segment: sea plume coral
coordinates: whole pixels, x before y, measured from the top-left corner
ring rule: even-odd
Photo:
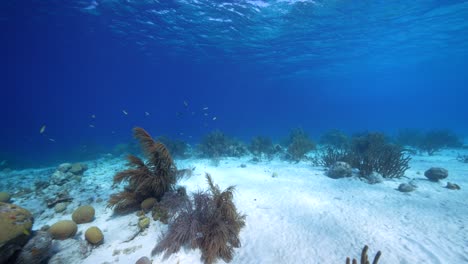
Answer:
[[[160,200],[166,192],[173,190],[178,178],[177,169],[169,152],[161,142],[157,142],[142,128],[137,127],[133,129],[135,138],[139,141],[141,148],[147,159],[146,162],[139,158],[133,155],[129,155],[127,164],[130,168],[120,172],[114,176],[114,185],[118,184],[125,181],[128,183],[122,192],[112,195],[108,203],[108,207],[115,208],[115,212],[124,212],[135,207],[145,199],[150,197],[154,197]]]
[[[215,262],[219,257],[226,262],[232,261],[235,248],[239,248],[241,244],[239,237],[240,230],[245,226],[245,215],[240,214],[233,202],[234,185],[229,187],[222,192],[218,186],[214,184],[210,175],[206,174],[207,181],[210,188],[208,192],[198,192],[194,194],[192,199],[187,201],[186,205],[179,212],[177,217],[170,222],[168,231],[152,251],[152,254],[164,253],[165,258],[171,254],[179,251],[182,246],[187,246],[192,249],[199,248],[202,253],[201,259],[206,264],[210,264]]]

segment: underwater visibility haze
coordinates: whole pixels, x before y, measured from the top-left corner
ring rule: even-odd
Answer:
[[[285,137],[291,128],[301,127],[316,137],[328,129],[336,128],[352,133],[367,130],[379,130],[392,133],[401,128],[450,129],[462,135],[466,135],[467,95],[468,8],[466,1],[399,1],[390,3],[381,1],[204,1],[32,1],[3,1],[0,14],[2,65],[1,73],[3,125],[1,139],[2,159],[9,160],[12,166],[51,164],[60,156],[79,157],[80,152],[110,151],[111,146],[130,140],[128,130],[137,125],[193,143],[212,130],[219,129],[233,136],[247,140],[256,135],[262,134],[277,138]],[[46,129],[43,135],[38,132],[44,124]],[[204,107],[208,107],[208,117],[204,117]]]
[[[468,1],[450,0],[443,1],[245,0],[3,0],[0,4],[0,108],[2,123],[0,134],[0,226],[13,219],[24,242],[17,244],[5,233],[0,233],[0,263],[76,263],[133,263],[145,255],[155,263],[342,263],[361,253],[377,263],[468,263],[466,191],[468,170]],[[23,218],[34,217],[29,226],[18,227],[17,215],[2,216],[3,212],[15,212]],[[67,233],[57,233],[56,221],[69,219],[73,212],[73,219],[61,224],[72,229]],[[31,262],[31,247],[43,250]],[[31,211],[26,212],[4,202],[12,202]],[[88,248],[71,252],[65,248]],[[91,224],[100,228],[90,231]]]

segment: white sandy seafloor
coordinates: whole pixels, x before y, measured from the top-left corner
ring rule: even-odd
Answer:
[[[243,247],[236,249],[232,263],[344,263],[347,256],[359,258],[363,245],[368,245],[371,259],[378,250],[382,250],[381,264],[449,263],[468,263],[468,164],[456,160],[457,154],[468,154],[458,150],[445,150],[433,156],[417,155],[413,157],[405,178],[387,180],[380,184],[370,185],[356,178],[332,179],[326,176],[324,168],[311,166],[310,162],[290,163],[286,161],[276,160],[253,163],[249,161],[252,157],[222,159],[217,167],[210,160],[200,159],[176,160],[179,169],[196,167],[192,177],[181,180],[179,185],[187,187],[188,193],[207,188],[204,172],[210,173],[217,184],[223,189],[236,184],[235,203],[239,210],[247,215],[246,226],[241,230],[240,237]],[[103,244],[94,248],[86,259],[70,259],[68,263],[135,263],[141,256],[147,256],[155,263],[201,263],[199,250],[183,250],[163,261],[162,255],[151,256],[152,249],[168,226],[152,220],[149,228],[130,242],[123,242],[138,231],[137,222],[138,218],[134,213],[123,216],[112,216],[112,209],[106,209],[106,202],[110,195],[119,190],[111,188],[113,175],[124,168],[125,160],[121,157],[108,157],[86,162],[90,168],[84,173],[82,183],[70,190],[70,194],[74,199],[65,212],[58,214],[46,207],[41,197],[31,194],[16,197],[13,202],[37,214],[33,229],[39,229],[44,225],[51,225],[59,220],[71,219],[71,214],[78,205],[91,204],[96,210],[95,221],[78,225],[78,233],[74,239],[83,240],[85,230],[91,226],[98,226],[103,231],[105,239]],[[33,189],[33,179],[49,171],[14,171],[16,187],[27,185]],[[449,177],[437,183],[426,180],[423,172],[433,166],[445,167],[449,172]],[[403,193],[396,190],[400,183],[412,180],[419,187],[412,193]],[[460,185],[461,190],[451,190],[444,188],[447,181]],[[279,175],[275,178],[271,177],[273,172]],[[21,180],[18,175],[25,175]],[[245,169],[239,166],[245,164]]]

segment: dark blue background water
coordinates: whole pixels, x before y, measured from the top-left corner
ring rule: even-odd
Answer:
[[[338,128],[350,133],[365,130],[378,130],[394,133],[400,128],[449,128],[462,135],[467,135],[468,65],[468,4],[464,1],[400,1],[392,4],[387,1],[302,1],[236,1],[223,3],[219,1],[137,1],[98,1],[96,5],[89,1],[19,1],[5,0],[0,5],[0,55],[1,115],[0,160],[6,159],[12,167],[48,165],[84,158],[98,152],[107,152],[116,144],[130,141],[132,126],[142,126],[155,135],[166,135],[195,143],[204,134],[218,128],[229,135],[246,140],[255,135],[267,135],[276,139],[286,136],[290,129],[300,126],[316,138],[327,129]],[[38,132],[44,124],[47,128],[42,135]]]

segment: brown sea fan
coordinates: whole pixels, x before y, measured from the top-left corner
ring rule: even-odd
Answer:
[[[128,183],[123,192],[112,195],[108,203],[108,207],[115,207],[116,211],[121,212],[133,207],[136,208],[140,202],[147,198],[154,197],[160,200],[166,192],[173,190],[178,179],[177,169],[169,152],[162,143],[154,141],[152,137],[142,128],[137,127],[133,129],[135,138],[139,141],[141,147],[147,159],[146,163],[141,159],[133,155],[127,157],[128,161],[127,165],[129,169],[117,173],[114,177],[114,185],[118,184],[124,181]]]
[[[232,186],[221,192],[219,186],[215,185],[210,175],[206,174],[207,181],[210,188],[210,192],[198,192],[194,194],[191,200],[187,200],[186,206],[181,209],[176,217],[170,222],[168,231],[152,251],[152,255],[164,252],[165,258],[174,253],[178,252],[183,245],[193,249],[200,248],[202,254],[201,259],[206,264],[214,263],[219,258],[223,259],[225,262],[229,262],[233,259],[234,249],[240,247],[241,243],[239,237],[240,230],[245,226],[245,215],[240,214],[232,201],[235,188]]]

